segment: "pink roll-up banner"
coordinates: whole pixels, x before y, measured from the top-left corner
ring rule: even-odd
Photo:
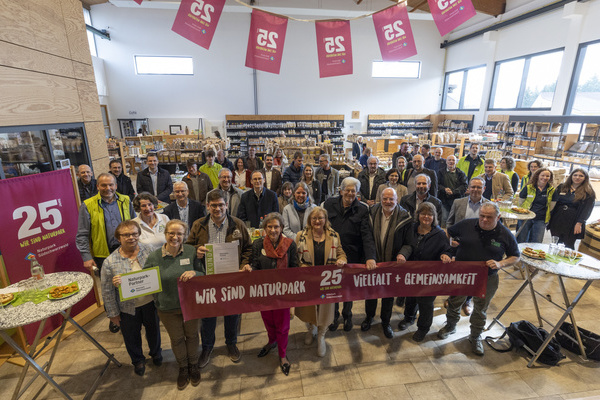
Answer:
[[[288,19],[286,18],[254,9],[252,12],[249,36],[248,40],[246,60],[245,66],[251,68],[276,74],[279,74],[280,70],[284,45]]]
[[[4,180],[0,180],[0,193],[2,193],[2,205],[0,209],[0,220],[2,224],[0,231],[0,249],[5,265],[8,277],[11,284],[31,277],[29,254],[33,254],[43,266],[46,273],[69,271],[88,272],[84,269],[82,259],[75,242],[78,225],[78,211],[70,171],[66,169]],[[81,301],[74,306],[71,315],[75,315],[95,303],[93,290]],[[58,315],[47,320],[43,333],[47,334],[61,325],[62,317]],[[39,323],[35,323],[23,327],[29,343],[33,342]]]
[[[471,1],[472,0],[428,0],[428,4],[435,23],[442,37],[465,22],[476,15],[476,11]]]
[[[403,264],[392,262],[377,263],[378,267],[373,270],[367,270],[364,264],[349,264],[343,267],[332,265],[301,268],[280,269],[246,272],[239,272],[195,277],[185,282],[178,282],[178,290],[182,312],[185,320],[328,303],[401,296],[471,295],[481,297],[485,296],[488,274],[488,269],[484,262],[454,262],[446,265],[439,261],[410,261]]]
[[[335,20],[331,21],[315,21],[320,78],[344,75],[348,75],[353,73],[352,51],[351,38],[350,21],[344,20]]]
[[[411,26],[405,2],[387,8],[377,13],[372,16],[378,41],[382,56],[382,61],[400,61],[417,54],[417,51]]]
[[[171,30],[202,47],[209,49],[226,0],[182,0]]]

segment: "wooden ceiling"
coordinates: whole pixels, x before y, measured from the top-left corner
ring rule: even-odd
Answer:
[[[478,12],[494,16],[497,16],[504,13],[506,5],[506,0],[472,0],[473,6]],[[409,9],[427,11],[425,12],[430,12],[430,10],[426,0],[407,0],[407,5]],[[452,0],[446,0],[450,2]]]

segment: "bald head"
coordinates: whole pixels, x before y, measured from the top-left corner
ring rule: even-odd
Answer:
[[[422,155],[417,154],[417,155],[414,156],[412,161],[413,165],[413,168],[418,171],[422,170],[424,159]]]
[[[85,164],[83,164],[78,167],[78,176],[82,182],[82,183],[87,184],[86,185],[90,183],[92,178],[92,172],[90,166]]]

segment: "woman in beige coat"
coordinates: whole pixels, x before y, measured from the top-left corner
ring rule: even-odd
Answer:
[[[347,259],[341,245],[340,236],[331,228],[326,210],[321,207],[314,207],[308,216],[306,228],[297,234],[295,240],[297,246],[301,267],[335,264],[340,267],[347,263]],[[316,330],[317,338],[317,355],[324,358],[326,351],[325,335],[334,316],[334,303],[308,306],[295,308],[295,315],[306,323],[308,330],[305,337],[305,344],[312,344]]]

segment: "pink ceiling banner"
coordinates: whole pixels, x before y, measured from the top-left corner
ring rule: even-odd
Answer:
[[[471,1],[472,0],[428,0],[428,4],[435,23],[442,37],[465,22],[476,15],[476,11]]]
[[[173,25],[172,30],[178,34],[202,47],[209,49],[212,40],[226,0],[182,0]]]
[[[283,17],[253,9],[251,17],[250,31],[248,40],[246,60],[245,66],[251,68],[276,74],[279,74],[280,70],[287,26],[288,19]]]
[[[315,21],[320,77],[322,78],[335,76],[353,74],[352,50],[350,26],[350,21],[346,20],[332,20],[328,21]]]
[[[138,5],[142,5],[140,4],[144,1],[142,0],[134,0]]]
[[[375,29],[381,52],[383,61],[400,61],[417,54],[414,38],[405,2],[403,2],[387,8],[377,13],[372,16]]]

